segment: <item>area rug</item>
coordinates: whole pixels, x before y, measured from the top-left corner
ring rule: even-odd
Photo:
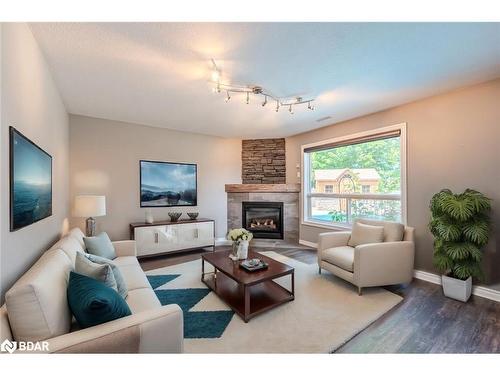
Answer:
[[[400,302],[403,298],[382,288],[365,288],[361,297],[357,293],[357,288],[325,271],[322,275],[318,274],[316,265],[309,265],[268,250],[262,253],[295,268],[295,300],[258,315],[247,323],[234,313],[212,292],[201,281],[201,260],[193,261],[153,270],[147,272],[148,278],[162,304],[177,303],[184,312],[184,350],[188,353],[327,353],[335,350]],[[283,286],[289,288],[290,276],[276,280]]]

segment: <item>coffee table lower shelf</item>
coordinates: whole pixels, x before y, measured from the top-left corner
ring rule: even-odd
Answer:
[[[221,272],[217,272],[215,278],[213,274],[205,274],[202,281],[223,301],[246,322],[255,316],[284,303],[294,300],[293,292],[289,291],[275,282],[271,280],[264,281],[260,283],[248,286],[238,283]]]

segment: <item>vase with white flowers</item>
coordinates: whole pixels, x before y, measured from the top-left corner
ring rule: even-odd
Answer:
[[[253,234],[249,231],[243,228],[238,228],[236,229],[232,229],[227,233],[227,239],[232,241],[233,250],[230,257],[234,260],[245,259],[248,257],[248,250],[249,242],[253,239]]]

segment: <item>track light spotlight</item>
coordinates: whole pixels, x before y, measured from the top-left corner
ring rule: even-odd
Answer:
[[[265,94],[265,99],[263,103],[262,104],[263,108],[267,103],[267,97]]]
[[[215,68],[212,72],[211,77],[212,77],[212,81],[214,82],[218,82],[220,78],[220,72],[216,69]]]
[[[279,101],[276,101],[276,107],[275,111],[278,112],[279,110],[280,104],[279,106]]]
[[[229,95],[229,91],[227,91],[227,95],[225,99],[226,103],[227,102],[231,99],[230,93]]]
[[[249,104],[249,92],[247,92],[246,95],[246,104]]]

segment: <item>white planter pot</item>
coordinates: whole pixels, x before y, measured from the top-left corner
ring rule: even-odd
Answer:
[[[248,255],[248,253],[249,241],[240,241],[238,245],[238,248],[237,253],[238,259],[242,260],[247,259]]]
[[[442,284],[444,295],[451,298],[464,302],[468,300],[471,294],[472,290],[472,278],[470,277],[466,280],[462,280],[442,275]]]

